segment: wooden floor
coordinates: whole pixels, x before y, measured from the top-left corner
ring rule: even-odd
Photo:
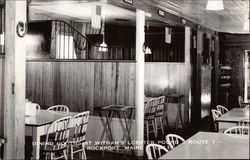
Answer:
[[[160,132],[158,139],[155,139],[151,134],[150,140],[154,141],[154,142],[159,144],[164,141],[165,141],[165,136],[170,133],[172,133],[177,134],[181,136],[185,139],[187,139],[199,131],[209,131],[213,132],[214,131],[213,126],[213,124],[210,117],[203,119],[200,126],[192,127],[191,126],[185,129],[181,129],[165,128],[165,132],[163,136]],[[128,160],[132,160],[139,159],[137,160],[147,159],[147,156],[145,152],[144,157],[136,157],[131,155],[127,155],[119,153],[117,153],[105,152],[103,158],[102,157],[102,151],[93,151],[87,150],[86,153],[88,159],[93,160],[91,159],[97,160],[101,159],[106,160],[121,160],[125,159]],[[31,137],[26,137],[26,159],[30,159],[31,155],[31,152],[29,151],[33,150],[30,148],[32,139]],[[76,157],[74,158],[77,158],[77,154]]]

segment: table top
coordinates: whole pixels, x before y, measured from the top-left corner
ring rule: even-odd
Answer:
[[[222,133],[208,132],[199,132],[172,150],[165,154],[161,157],[158,159],[249,159],[249,136],[225,135],[227,134]]]
[[[132,106],[120,105],[109,105],[107,106],[101,107],[100,109],[104,111],[114,111],[118,112],[122,111],[126,111],[130,109],[134,109],[136,108]]]
[[[25,119],[25,125],[28,126],[40,126],[44,125],[49,124],[58,119],[68,116],[72,116],[78,114],[75,112],[69,112],[69,114],[65,114],[61,112],[53,111],[41,110],[37,112],[36,116],[26,116]]]
[[[249,119],[249,116],[245,115],[243,109],[244,108],[233,108],[233,109],[226,113],[222,115],[222,116],[215,120],[215,121],[220,122],[229,122],[236,123],[244,119]]]
[[[164,96],[169,97],[175,98],[184,97],[184,95],[180,94],[168,94]]]

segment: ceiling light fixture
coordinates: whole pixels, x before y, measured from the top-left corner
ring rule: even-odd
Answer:
[[[223,4],[223,0],[208,0],[206,8],[208,10],[223,10],[224,8]]]
[[[103,22],[102,20],[103,24],[103,41],[101,45],[100,43],[99,51],[102,52],[107,52],[108,51],[107,44],[105,42],[105,16],[103,16]]]
[[[144,54],[152,54],[151,49],[149,47],[149,42],[150,38],[148,36],[148,41],[146,40],[147,38],[147,32],[149,32],[149,24],[146,25],[145,33],[146,37],[145,35],[145,41],[143,46],[143,50]]]

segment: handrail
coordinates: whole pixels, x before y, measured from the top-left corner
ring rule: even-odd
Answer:
[[[49,20],[52,22],[58,22],[63,23],[69,26],[71,30],[72,28],[73,32],[72,33],[76,32],[76,33],[86,40],[88,42],[95,46],[99,47],[101,46],[96,44],[90,40],[76,29],[70,24],[64,21],[60,20]]]
[[[62,20],[39,20],[37,21],[31,21],[31,23],[48,22],[50,22],[52,27],[51,34],[50,51],[53,58],[58,59],[100,59],[121,60],[121,59],[128,60],[134,60],[135,54],[131,52],[134,48],[135,47],[130,44],[123,46],[110,46],[110,45],[106,47],[96,43],[91,40],[85,35],[84,35],[71,24]],[[99,52],[104,52],[99,50],[101,48],[107,48],[107,53],[99,55],[92,54],[92,52],[96,50],[96,49],[92,47],[97,47]],[[96,34],[100,34],[101,30],[102,29],[98,30],[97,30]]]
[[[89,39],[80,32],[73,26],[67,22],[66,22],[62,20],[39,20],[39,22],[45,21],[46,22],[50,21],[53,22],[58,22],[63,23],[69,26],[71,30],[72,29],[74,34],[74,32],[75,32],[83,38],[88,42],[93,45],[97,47],[101,47],[103,46],[99,46],[101,45],[95,43]],[[108,47],[102,47],[104,48],[126,48],[131,46],[106,46]],[[35,20],[34,22],[36,22]],[[101,30],[100,31],[101,33]]]

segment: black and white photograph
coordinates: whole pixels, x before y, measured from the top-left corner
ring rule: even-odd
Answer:
[[[46,160],[63,159],[76,160],[80,159],[97,160],[114,160],[189,159],[250,159],[249,138],[250,72],[250,0],[0,0],[0,160]]]

